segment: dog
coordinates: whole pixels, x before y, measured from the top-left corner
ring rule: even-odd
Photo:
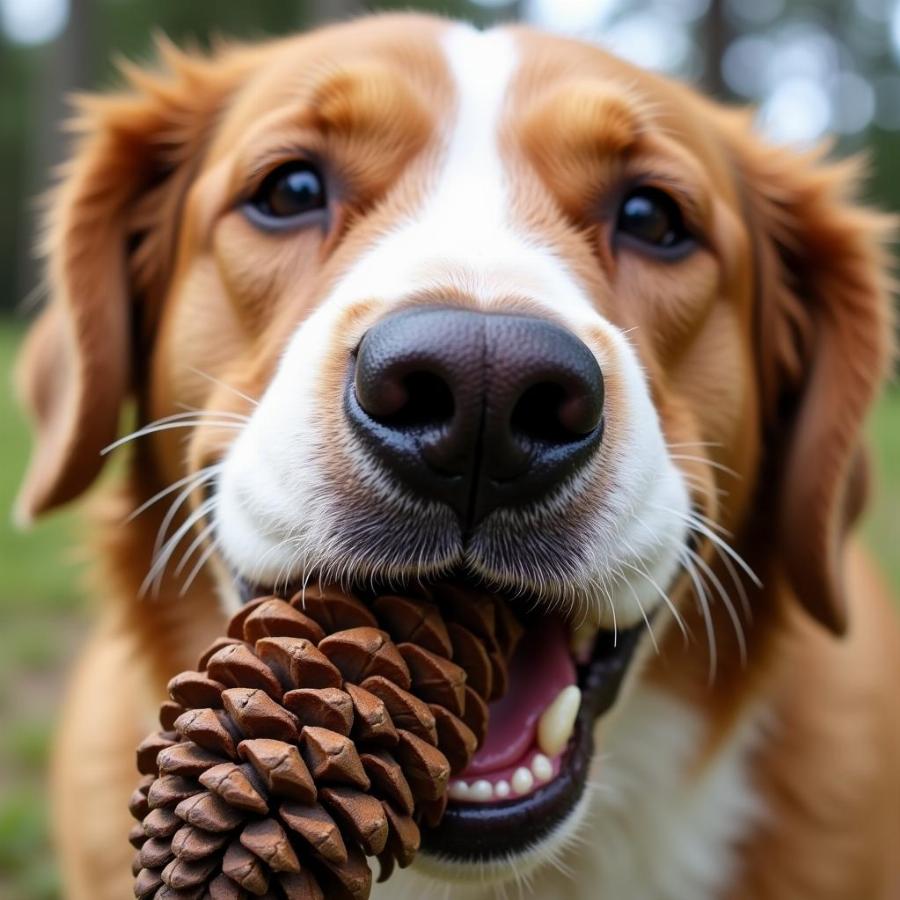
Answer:
[[[237,607],[255,593],[333,582],[361,592],[375,585],[500,595],[528,621],[525,663],[513,662],[502,733],[451,786],[449,810],[412,867],[373,890],[376,897],[688,898],[692,900],[873,899],[900,896],[900,633],[887,589],[853,531],[868,493],[862,424],[891,365],[891,333],[886,241],[893,223],[856,203],[860,165],[770,146],[753,132],[751,117],[585,44],[512,25],[483,32],[429,15],[395,14],[360,19],[299,36],[189,55],[162,41],[158,70],[126,66],[122,91],[79,101],[77,146],[49,208],[45,241],[51,297],[24,345],[17,380],[37,433],[17,512],[23,524],[81,495],[97,477],[109,447],[129,442],[127,460],[94,502],[93,585],[99,616],[69,688],[52,771],[55,829],[67,897],[115,900],[131,895],[128,798],[135,785],[134,747],[152,729],[168,678],[195,662]],[[120,438],[126,407],[137,430]]]

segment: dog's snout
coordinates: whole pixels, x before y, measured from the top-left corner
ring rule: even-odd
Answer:
[[[475,524],[498,507],[518,505],[537,499],[559,485],[589,459],[601,440],[604,387],[601,369],[589,348],[565,328],[535,317],[438,308],[406,311],[380,321],[366,333],[358,348],[354,375],[347,388],[346,409],[352,426],[373,454],[419,496],[448,503],[466,525]]]

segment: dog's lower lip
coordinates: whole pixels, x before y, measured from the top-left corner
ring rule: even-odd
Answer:
[[[575,730],[558,776],[536,791],[516,800],[500,803],[467,805],[450,803],[439,826],[422,832],[422,850],[426,853],[457,862],[476,862],[505,857],[525,850],[550,834],[567,816],[576,805],[583,792],[593,751],[593,718],[583,705],[577,721]]]

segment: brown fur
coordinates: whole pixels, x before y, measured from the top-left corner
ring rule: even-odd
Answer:
[[[750,134],[746,118],[712,105],[685,88],[632,69],[592,48],[517,30],[526,57],[512,93],[501,146],[515,177],[516,218],[539,230],[591,291],[598,309],[620,328],[632,328],[669,443],[712,442],[683,463],[703,512],[737,534],[736,545],[762,575],[766,589],[753,592],[747,666],[739,664],[732,624],[719,608],[714,615],[721,662],[712,688],[702,646],[683,647],[671,633],[644,675],[705,711],[710,728],[701,768],[750,704],[765,701],[773,724],[753,769],[770,816],[745,842],[741,877],[728,898],[889,898],[900,885],[900,726],[895,694],[900,674],[900,638],[886,592],[847,533],[862,506],[865,480],[860,427],[888,367],[890,330],[883,219],[854,205],[857,169],[766,147]],[[363,248],[422,197],[452,102],[452,87],[432,43],[445,24],[425,17],[383,17],[258,47],[222,49],[209,59],[188,58],[164,44],[165,75],[128,70],[132,90],[82,104],[79,145],[51,208],[47,241],[52,299],[23,349],[19,384],[37,427],[36,449],[18,507],[25,521],[82,493],[101,468],[100,449],[116,437],[123,404],[133,397],[140,423],[190,407],[249,413],[247,401],[196,372],[201,370],[255,398],[264,390],[286,338]],[[159,504],[123,528],[122,517],[162,488],[221,454],[234,432],[203,425],[191,430],[186,453],[182,430],[159,433],[139,445],[107,502],[95,591],[104,598],[96,629],[72,681],[54,765],[55,820],[68,897],[111,900],[130,895],[127,798],[134,784],[133,747],[148,728],[165,684],[223,627],[211,576],[204,570],[184,598],[170,575],[154,597],[138,599],[162,515]],[[336,224],[327,236],[314,229],[285,241],[259,237],[233,208],[233,198],[299,143],[338,161],[343,191]],[[609,249],[609,217],[597,217],[598,204],[614,203],[616,186],[645,171],[679,198],[704,236],[704,248],[677,271]],[[363,303],[348,319],[342,336],[351,347],[378,311]],[[685,581],[677,601],[695,635],[705,630]],[[323,376],[323,397],[337,396],[338,369]],[[343,453],[337,445],[331,463],[337,484]]]

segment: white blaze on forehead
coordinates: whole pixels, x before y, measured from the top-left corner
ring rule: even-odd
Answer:
[[[456,116],[437,191],[429,201],[425,219],[441,219],[459,235],[454,240],[453,251],[463,256],[470,265],[492,259],[492,250],[472,238],[487,229],[503,225],[507,203],[506,175],[500,158],[498,130],[508,87],[516,68],[516,48],[510,35],[502,31],[480,32],[465,25],[456,25],[444,38],[443,47],[456,88],[457,100]]]
[[[518,50],[513,36],[501,30],[480,32],[468,25],[453,25],[445,34],[441,44],[454,85],[455,108],[446,128],[446,148],[435,177],[428,181],[422,207],[359,259],[339,284],[328,302],[341,306],[369,296],[391,303],[422,290],[461,287],[473,299],[488,305],[521,296],[582,320],[593,311],[590,301],[561,258],[548,249],[543,236],[526,234],[511,220],[512,190],[500,148],[500,132],[506,110],[509,89],[518,68]]]

